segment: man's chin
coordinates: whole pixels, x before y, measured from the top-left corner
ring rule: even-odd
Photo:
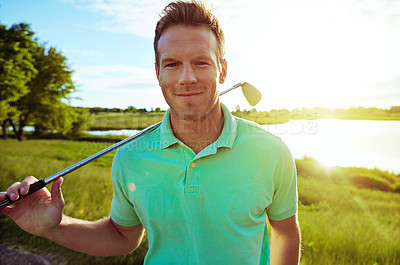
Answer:
[[[180,113],[178,116],[180,120],[187,121],[197,121],[203,118],[203,116],[198,114],[199,113]]]
[[[184,114],[182,118],[183,120],[188,121],[195,121],[199,119],[198,115],[188,114]]]
[[[175,109],[171,108],[171,113],[179,119],[185,121],[195,121],[200,119],[201,118],[201,114],[199,112],[195,111],[195,106],[193,105],[183,108]]]

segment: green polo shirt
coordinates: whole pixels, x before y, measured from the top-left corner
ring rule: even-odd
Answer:
[[[269,264],[269,245],[266,216],[274,220],[282,220],[293,216],[297,210],[297,189],[295,164],[290,152],[281,139],[265,131],[257,124],[232,116],[225,106],[221,104],[224,112],[224,127],[219,139],[196,155],[192,150],[175,137],[172,133],[168,110],[160,126],[120,148],[114,158],[112,172],[114,195],[111,206],[111,219],[121,226],[133,226],[141,223],[146,230],[149,243],[149,247],[144,264],[211,264],[222,265]]]

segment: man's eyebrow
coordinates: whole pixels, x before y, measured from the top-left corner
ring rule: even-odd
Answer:
[[[200,55],[198,56],[197,56],[193,59],[198,60],[212,60],[212,57],[207,55]]]
[[[160,63],[163,64],[171,62],[177,61],[177,59],[175,59],[172,57],[168,57],[166,58],[162,58]]]
[[[173,57],[166,57],[161,59],[162,62],[167,61],[174,61],[179,60]]]
[[[201,55],[194,57],[193,61],[194,60],[212,60],[212,57],[207,55]],[[164,57],[166,58],[162,58],[161,61],[162,62],[178,61],[180,59],[177,59],[173,57]]]
[[[213,59],[211,55],[205,54],[201,54],[197,56],[196,56],[191,60],[194,61],[200,61],[198,60],[212,61]],[[163,64],[171,62],[179,61],[181,59],[178,59],[174,57],[164,57],[166,58],[161,58],[160,63]]]

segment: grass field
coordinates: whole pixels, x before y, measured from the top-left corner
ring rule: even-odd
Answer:
[[[231,112],[236,116],[261,124],[273,124],[284,123],[290,120],[305,119],[309,119],[313,120],[318,119],[334,119],[363,120],[400,120],[400,113],[388,113],[387,111],[376,109],[373,112],[365,110],[357,112],[357,109],[353,110],[348,110],[310,109],[294,110],[290,111],[286,110],[272,110],[269,112],[253,110],[249,111],[237,111]],[[142,129],[162,120],[164,112],[160,111],[161,112],[143,112],[139,113],[123,112],[100,112],[96,114],[92,114],[92,125],[90,126],[90,130],[105,130],[128,129]]]
[[[305,158],[296,161],[299,176],[298,180],[300,204],[299,209],[299,217],[302,233],[302,257],[301,264],[400,264],[400,177],[387,172],[357,168],[327,168],[311,158]],[[11,140],[0,140],[0,189],[5,190],[11,183],[21,180],[28,175],[34,175],[40,178],[46,177],[108,146],[107,143],[95,142],[56,140],[32,140],[21,142]],[[112,192],[110,172],[113,152],[67,176],[63,184],[63,192],[66,203],[65,214],[89,220],[95,220],[109,215]],[[52,257],[58,264],[141,264],[147,248],[147,241],[142,242],[140,248],[130,255],[107,258],[100,258],[82,254],[61,247],[45,239],[36,237],[23,232],[7,216],[0,216],[0,244],[25,249],[32,252]]]
[[[126,129],[143,129],[149,126],[162,120],[164,112],[137,113],[114,113],[102,112],[95,115],[92,115],[93,119],[92,124],[90,128],[92,130],[103,130]]]

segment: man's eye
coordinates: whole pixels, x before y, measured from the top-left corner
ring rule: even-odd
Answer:
[[[166,68],[176,67],[177,65],[177,63],[168,63],[170,64],[166,64],[165,67]]]
[[[205,62],[200,62],[202,61],[195,63],[198,65],[207,65],[207,63]]]

